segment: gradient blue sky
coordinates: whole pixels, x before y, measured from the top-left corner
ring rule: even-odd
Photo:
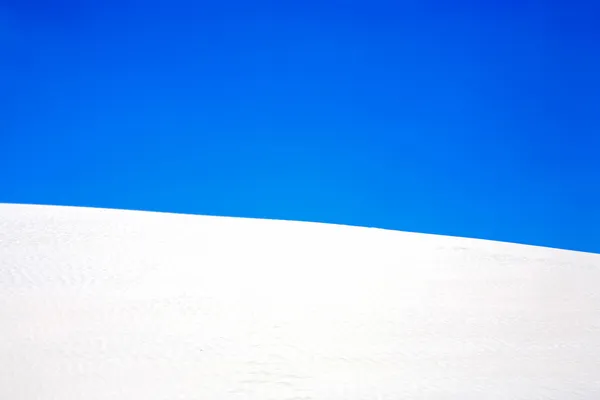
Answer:
[[[600,5],[597,1],[353,1],[262,1],[0,0],[0,202],[74,205],[327,222],[501,240],[600,253]]]

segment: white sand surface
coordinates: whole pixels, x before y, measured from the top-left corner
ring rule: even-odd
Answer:
[[[0,400],[336,400],[543,400],[600,399],[600,255],[498,242],[313,223],[196,216],[100,209],[0,204]]]

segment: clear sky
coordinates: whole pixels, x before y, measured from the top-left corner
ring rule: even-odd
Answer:
[[[459,1],[306,1],[0,0],[0,202],[73,205],[328,222],[516,242],[600,253],[600,3],[596,1]]]

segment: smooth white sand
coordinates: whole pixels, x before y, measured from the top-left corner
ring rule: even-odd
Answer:
[[[485,400],[600,399],[600,255],[478,240],[309,223],[209,217],[80,208],[10,205],[0,205],[0,400],[180,400],[243,399],[306,400],[386,400],[420,399]]]

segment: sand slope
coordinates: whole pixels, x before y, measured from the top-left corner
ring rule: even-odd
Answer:
[[[0,205],[0,400],[147,400],[274,399],[280,400],[521,399],[600,400],[600,255],[487,241],[320,224],[46,206]]]

